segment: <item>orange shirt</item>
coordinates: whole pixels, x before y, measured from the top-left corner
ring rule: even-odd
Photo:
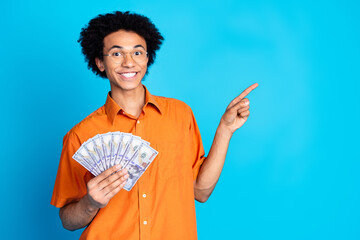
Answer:
[[[65,135],[62,152],[52,198],[50,203],[59,208],[71,202],[81,199],[86,193],[86,183],[94,176],[72,158],[73,155],[82,144],[90,138],[98,134],[117,131],[132,133],[149,142],[151,146],[159,152],[157,156],[135,185],[131,191],[122,190],[112,198],[106,207],[102,208],[84,231],[80,239],[112,239],[145,240],[152,239],[156,240],[165,239],[169,240],[176,239],[186,240],[197,239],[196,226],[195,206],[193,182],[196,178],[200,167],[204,159],[204,152],[199,130],[192,112],[189,106],[179,100],[155,96],[151,95],[146,88],[146,103],[138,119],[128,114],[108,95],[105,105],[95,111],[74,127]]]

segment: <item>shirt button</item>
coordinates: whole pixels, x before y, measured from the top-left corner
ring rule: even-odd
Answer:
[[[141,195],[144,197],[142,198],[146,198],[147,195],[145,194]]]
[[[146,225],[147,225],[147,221],[144,221],[143,224]]]
[[[141,121],[137,120],[137,124],[141,123],[139,122]]]

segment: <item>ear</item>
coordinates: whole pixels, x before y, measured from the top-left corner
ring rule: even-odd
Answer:
[[[105,69],[103,61],[96,57],[95,60],[95,62],[98,68],[102,73]]]

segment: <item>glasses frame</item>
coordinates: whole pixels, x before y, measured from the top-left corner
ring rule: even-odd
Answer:
[[[130,55],[131,59],[135,62],[139,64],[140,63],[146,62],[145,61],[145,59],[149,58],[148,57],[148,53],[149,52],[145,51],[146,57],[143,61],[141,61],[139,62],[134,59],[132,54],[130,54],[136,52],[136,50],[129,52],[123,52],[119,51],[123,54],[124,54],[124,57],[123,57],[121,62],[118,62],[114,61],[111,54],[103,54],[103,56],[107,56],[110,57],[111,61],[115,63],[116,64],[122,64],[128,54]]]

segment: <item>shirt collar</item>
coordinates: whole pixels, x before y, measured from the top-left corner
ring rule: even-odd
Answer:
[[[104,107],[105,105],[105,110],[108,117],[111,123],[113,124],[116,116],[121,110],[124,111],[114,100],[110,95],[111,95],[111,92],[108,92],[107,98]],[[143,109],[149,105],[149,104],[153,105],[160,114],[162,114],[162,110],[158,103],[157,102],[154,96],[151,94],[150,93],[144,85],[145,93],[145,104]]]

